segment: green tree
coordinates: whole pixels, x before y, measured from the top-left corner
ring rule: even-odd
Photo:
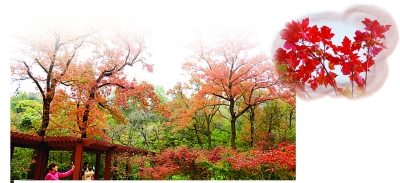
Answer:
[[[10,176],[11,180],[24,180],[28,178],[29,165],[31,164],[31,156],[33,152],[33,149],[28,148],[24,148],[16,147],[15,146],[13,156],[10,167]]]
[[[11,130],[15,129],[17,131],[24,133],[34,133],[40,131],[40,121],[42,118],[42,105],[40,102],[40,97],[33,93],[28,93],[24,92],[10,98],[10,110],[11,116],[10,120],[11,124]]]

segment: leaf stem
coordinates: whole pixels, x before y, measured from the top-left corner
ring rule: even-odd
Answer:
[[[364,93],[365,96],[366,94],[367,80],[368,66],[369,57],[370,53],[370,48],[368,48],[366,57],[367,57],[366,63],[365,78]]]
[[[352,80],[351,78],[352,91],[352,98],[354,98],[354,68],[352,65],[351,70],[352,74],[351,72]]]
[[[327,75],[331,81],[331,83],[334,89],[336,97],[337,95],[337,89],[336,84],[335,84],[333,79],[330,75],[328,71],[323,63],[323,61],[321,61],[321,58],[314,55],[315,54],[310,51],[311,56],[317,59],[318,59],[318,60],[324,69]]]

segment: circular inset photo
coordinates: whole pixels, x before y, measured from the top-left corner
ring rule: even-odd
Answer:
[[[378,90],[383,85],[388,73],[388,68],[387,59],[396,47],[398,40],[398,32],[396,23],[390,14],[386,11],[375,6],[360,5],[352,7],[341,13],[335,12],[325,12],[314,14],[305,15],[297,20],[286,22],[285,27],[279,33],[275,39],[273,47],[275,51],[274,56],[274,61],[282,79],[295,87],[298,93],[303,99],[308,100],[316,99],[324,96],[341,97],[346,97],[350,99],[354,99],[363,98],[371,95]]]

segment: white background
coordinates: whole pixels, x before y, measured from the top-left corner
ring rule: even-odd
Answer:
[[[166,89],[172,87],[177,81],[181,81],[180,71],[181,65],[188,53],[183,46],[190,37],[190,31],[200,25],[211,28],[217,26],[221,21],[233,23],[246,22],[250,29],[254,29],[259,33],[260,39],[267,47],[272,41],[285,22],[295,19],[309,13],[317,13],[325,11],[343,11],[353,5],[362,4],[373,4],[390,12],[397,22],[400,15],[395,1],[383,0],[377,1],[359,0],[313,1],[309,0],[301,1],[256,1],[252,0],[230,1],[220,1],[216,2],[203,0],[190,2],[184,1],[88,1],[84,3],[77,1],[62,1],[58,4],[51,1],[13,1],[1,3],[1,45],[0,49],[2,65],[1,69],[2,103],[1,140],[3,149],[0,160],[1,166],[1,179],[9,180],[9,88],[9,47],[8,26],[16,25],[21,18],[46,11],[57,11],[61,13],[76,14],[95,11],[102,11],[113,16],[126,15],[138,17],[153,31],[152,39],[148,43],[148,50],[153,55],[150,61],[155,64],[155,72],[149,77],[144,74],[139,76],[151,80],[156,84],[165,84]],[[336,99],[329,97],[311,101],[297,100],[297,182],[400,182],[400,99],[399,95],[400,87],[399,45],[388,60],[389,68],[389,74],[382,88],[371,96],[360,100]]]

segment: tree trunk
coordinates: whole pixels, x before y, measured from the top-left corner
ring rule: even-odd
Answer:
[[[272,130],[272,125],[273,119],[272,121],[273,117],[273,115],[271,112],[271,116],[268,129],[268,134],[270,134]]]
[[[85,105],[85,109],[84,114],[82,118],[82,123],[83,123],[82,125],[84,129],[83,129],[81,137],[84,138],[88,137],[87,136],[86,132],[88,124],[87,126],[87,124],[88,118],[89,120],[90,104],[88,103]],[[93,86],[90,93],[88,102],[89,102],[93,100],[95,98],[95,94],[97,87],[98,86]]]
[[[144,139],[146,145],[149,150],[150,148],[147,138],[147,135],[144,129],[142,128],[140,132],[142,135]]]
[[[76,115],[76,119],[77,125],[80,131],[83,131],[84,130],[83,123],[80,123],[80,117],[78,112]],[[78,101],[77,104],[76,108],[79,109],[80,105],[80,104]]]
[[[295,107],[293,107],[290,113],[289,120],[289,129],[293,128],[292,127],[292,122],[291,124],[293,115],[293,109],[294,111]]]
[[[89,118],[90,107],[89,104],[86,104],[85,107],[84,116],[83,114],[82,123],[82,127],[83,125],[82,129],[83,128],[81,136],[82,138],[86,138],[87,136],[86,129],[87,131],[87,122]]]
[[[250,110],[250,126],[251,124],[250,128],[251,144],[253,148],[255,145],[255,123],[254,125],[255,121],[255,112],[251,107]]]
[[[236,149],[235,143],[236,135],[236,125],[235,127],[236,118],[232,118],[234,119],[231,119],[231,147],[232,149]]]
[[[200,136],[198,132],[197,125],[194,125],[194,128],[196,136],[198,142],[201,147],[202,149],[203,147],[202,142]]]
[[[50,105],[53,98],[51,97],[47,97],[47,95],[45,99],[43,99],[43,114],[41,128],[39,132],[39,136],[43,138],[45,135],[50,119]]]
[[[43,112],[41,128],[39,132],[39,136],[43,138],[44,138],[46,132],[50,119],[50,112],[51,102],[53,98],[54,95],[50,95],[52,94],[49,92],[48,92],[43,100]],[[29,168],[28,175],[28,179],[33,179],[36,167],[36,163],[33,163],[31,163]],[[34,161],[36,162],[37,160],[38,149],[35,148],[33,153],[32,156],[32,160],[36,160]]]
[[[207,130],[208,144],[208,149],[210,150],[212,147],[211,142],[211,138],[210,123],[212,122],[208,121],[207,122]]]
[[[229,101],[230,105],[229,106],[229,110],[231,117],[231,147],[232,149],[236,149],[235,143],[236,135],[236,128],[235,124],[237,117],[235,112],[234,107],[235,104],[234,99],[230,99]]]

